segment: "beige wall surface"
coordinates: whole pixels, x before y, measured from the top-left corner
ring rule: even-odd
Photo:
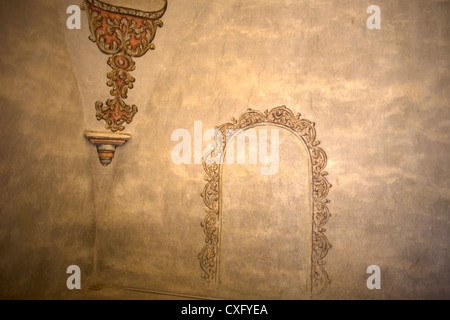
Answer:
[[[91,148],[85,143],[80,125],[83,121],[83,109],[73,67],[58,17],[60,9],[55,1],[28,1],[8,2],[2,1],[0,5],[1,26],[0,67],[2,75],[0,93],[1,123],[0,172],[1,176],[0,197],[0,298],[45,298],[58,297],[63,293],[67,277],[66,268],[74,263],[84,270],[82,281],[87,281],[94,269],[95,223],[95,204],[92,183],[93,174],[90,156]]]
[[[222,177],[222,216],[219,259],[220,267],[219,277],[220,283],[218,290],[227,297],[251,299],[265,298],[276,299],[292,299],[309,297],[311,250],[311,232],[312,220],[310,200],[312,196],[310,186],[309,163],[307,151],[300,140],[287,130],[281,130],[275,127],[253,128],[259,139],[261,130],[270,131],[279,130],[279,168],[270,175],[261,175],[261,169],[269,167],[260,161],[255,165],[250,165],[248,160],[245,165],[239,165],[235,159],[232,164],[225,162]],[[269,143],[272,147],[275,139],[270,139]],[[228,142],[228,149],[235,144]],[[235,156],[238,149],[236,144]],[[274,147],[270,152],[275,152]]]
[[[107,57],[90,40],[86,12],[82,12],[82,30],[66,29],[66,8],[77,1],[24,0],[0,3],[1,25],[0,69],[3,75],[0,90],[1,111],[0,210],[0,298],[71,298],[66,286],[66,268],[73,264],[81,266],[84,287],[117,286],[213,297],[233,297],[233,290],[202,281],[198,255],[206,240],[200,224],[206,213],[200,194],[206,182],[202,164],[174,164],[170,156],[177,142],[170,141],[172,133],[181,127],[194,133],[194,121],[202,121],[204,132],[239,116],[249,108],[264,110],[283,105],[316,123],[318,139],[328,156],[328,179],[333,186],[329,195],[332,216],[325,229],[332,248],[325,259],[331,282],[321,299],[387,299],[450,298],[449,238],[450,182],[450,79],[449,70],[450,34],[450,1],[375,1],[382,11],[381,30],[368,30],[366,26],[368,1],[211,0],[171,0],[155,39],[156,50],[136,59],[135,88],[129,92],[128,104],[136,104],[140,110],[125,132],[132,134],[132,140],[118,150],[110,166],[101,167],[94,147],[82,136],[85,130],[107,131],[95,117],[94,102],[109,98]],[[235,213],[240,206],[248,224],[265,225],[254,212],[259,198],[251,195],[233,203]],[[366,286],[368,265],[381,266],[382,290],[369,290]],[[282,191],[281,201],[293,197],[282,178],[270,187]],[[286,248],[282,237],[271,239],[271,250],[294,250],[296,245]],[[275,223],[289,212],[283,202],[278,216],[271,217]],[[245,184],[233,183],[236,192],[247,190]],[[228,247],[228,259],[238,252]],[[228,227],[238,224],[227,216]],[[235,280],[244,275],[236,267]]]

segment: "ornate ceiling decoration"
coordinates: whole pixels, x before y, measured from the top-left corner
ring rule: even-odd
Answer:
[[[155,37],[158,28],[163,26],[161,19],[167,10],[167,0],[166,0],[163,8],[154,12],[147,12],[129,8],[114,6],[98,0],[85,0],[84,4],[87,11],[91,35],[89,39],[95,42],[102,53],[109,55],[108,64],[113,70],[107,74],[108,80],[107,84],[111,89],[110,93],[113,98],[107,100],[105,105],[100,100],[95,103],[96,116],[99,121],[104,120],[106,124],[106,129],[115,132],[124,130],[124,124],[130,124],[138,110],[136,105],[128,105],[125,101],[128,96],[128,90],[133,88],[135,80],[130,74],[135,68],[134,58],[141,57],[150,50],[154,50],[155,46],[152,42]]]
[[[324,227],[331,215],[327,207],[328,200],[326,199],[331,185],[325,177],[328,173],[323,171],[327,164],[327,155],[319,146],[320,142],[316,140],[315,124],[302,118],[300,114],[296,115],[284,105],[268,111],[262,112],[250,109],[237,120],[222,125],[217,128],[215,146],[203,156],[203,166],[207,176],[207,183],[203,190],[202,195],[207,214],[201,225],[204,231],[206,244],[198,256],[203,273],[203,279],[217,281],[218,277],[219,245],[222,213],[221,208],[221,183],[222,161],[228,139],[233,138],[229,135],[239,129],[245,130],[255,126],[272,125],[287,129],[295,134],[302,140],[307,149],[310,160],[310,168],[312,175],[311,187],[312,201],[312,232],[311,265],[311,295],[314,296],[323,292],[327,287],[330,281],[329,277],[324,268],[325,263],[324,259],[331,246],[325,234],[326,229]],[[217,134],[222,136],[222,139],[217,139]]]

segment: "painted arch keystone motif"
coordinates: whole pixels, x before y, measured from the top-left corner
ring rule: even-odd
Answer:
[[[237,120],[233,119],[231,123],[225,123],[217,128],[217,135],[222,135],[222,139],[215,139],[215,146],[203,156],[203,166],[207,176],[207,183],[201,195],[206,206],[207,215],[201,225],[206,236],[205,245],[198,256],[203,273],[203,279],[216,281],[218,277],[218,269],[221,210],[221,176],[222,162],[217,160],[223,157],[228,139],[232,137],[233,132],[239,129],[245,130],[258,125],[275,125],[296,133],[302,140],[307,149],[310,160],[310,167],[312,179],[311,187],[312,195],[312,234],[311,267],[311,295],[321,294],[327,287],[330,281],[329,277],[324,268],[325,263],[324,259],[331,247],[330,243],[324,233],[326,229],[324,227],[331,215],[327,207],[328,200],[326,198],[332,185],[324,178],[328,173],[323,171],[327,164],[327,155],[319,146],[320,142],[316,140],[315,124],[308,120],[302,119],[300,114],[296,115],[284,105],[268,111],[262,112],[250,109]]]
[[[108,80],[107,85],[112,88],[110,93],[113,98],[106,101],[106,106],[100,100],[95,103],[97,120],[106,122],[106,128],[112,132],[123,131],[125,123],[130,124],[138,110],[135,104],[131,106],[124,102],[128,95],[128,90],[133,88],[135,80],[130,74],[135,68],[134,58],[141,57],[150,50],[155,50],[153,42],[157,29],[163,26],[161,19],[167,10],[167,0],[162,9],[154,12],[148,12],[122,7],[114,6],[98,0],[85,0],[84,5],[87,11],[91,34],[90,39],[96,43],[101,52],[111,56],[107,63],[113,70],[107,74]]]

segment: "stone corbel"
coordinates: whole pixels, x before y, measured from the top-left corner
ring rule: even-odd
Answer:
[[[116,148],[125,144],[129,140],[131,139],[131,135],[123,133],[107,133],[86,131],[85,135],[89,142],[90,142],[97,147],[98,156],[101,164],[104,166],[108,166],[111,162],[115,155]]]
[[[112,69],[107,75],[108,80],[107,86],[111,88],[110,93],[112,98],[107,100],[105,104],[99,100],[95,104],[97,121],[106,121],[106,129],[114,133],[125,130],[125,124],[130,124],[138,111],[137,105],[128,105],[125,101],[128,97],[128,91],[134,87],[135,78],[130,74],[136,67],[134,58],[142,57],[150,50],[154,50],[155,46],[152,42],[155,37],[157,29],[163,26],[161,19],[167,10],[167,0],[165,0],[163,8],[157,11],[151,12],[116,6],[97,0],[84,0],[84,8],[87,12],[91,35],[89,39],[95,43],[101,52],[110,56],[107,62]],[[108,141],[122,141],[123,136],[119,135],[115,138],[110,135]],[[107,165],[111,162],[106,161],[101,163]],[[90,135],[85,136],[92,142]],[[113,143],[114,148],[120,145]]]

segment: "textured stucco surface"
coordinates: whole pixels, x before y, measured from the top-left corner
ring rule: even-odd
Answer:
[[[450,1],[376,1],[382,12],[382,30],[368,30],[366,8],[373,3],[365,1],[209,0],[169,0],[169,8],[163,19],[165,26],[155,35],[156,50],[136,60],[135,85],[127,101],[140,107],[135,119],[125,130],[134,137],[127,145],[119,148],[112,164],[107,169],[100,166],[94,148],[83,137],[84,130],[103,130],[105,124],[95,121],[94,102],[108,98],[109,89],[106,85],[107,59],[88,38],[89,32],[84,11],[81,31],[70,31],[65,28],[66,10],[71,1],[22,1],[0,3],[2,27],[0,69],[4,75],[0,92],[2,116],[0,166],[0,297],[71,297],[65,286],[67,265],[78,264],[82,268],[84,285],[130,287],[203,296],[226,296],[227,292],[202,280],[197,256],[204,243],[204,235],[200,226],[205,210],[200,194],[205,184],[202,165],[174,165],[171,160],[171,133],[184,127],[193,133],[194,121],[203,120],[203,131],[229,121],[249,108],[264,110],[284,104],[315,123],[319,139],[329,158],[327,169],[333,187],[329,195],[332,217],[325,232],[333,247],[326,258],[326,267],[332,282],[321,298],[366,299],[450,298],[449,240],[450,168],[447,163],[450,157],[450,91],[449,64],[450,40]],[[365,269],[372,264],[380,265],[382,274],[382,290],[367,290]],[[253,208],[256,198],[249,195],[240,206]]]
[[[260,170],[268,166],[259,162],[255,165],[229,164],[224,165],[222,177],[222,209],[220,257],[220,291],[227,297],[256,299],[260,298],[283,299],[296,299],[308,297],[310,283],[311,237],[312,222],[311,207],[312,192],[310,188],[309,161],[306,148],[296,136],[285,129],[260,127],[253,130],[259,134],[259,130],[279,130],[279,168],[275,175],[261,175]],[[268,144],[273,145],[275,141],[271,139]]]
[[[85,144],[80,126],[84,114],[74,72],[66,46],[59,19],[55,19],[60,9],[56,1],[0,2],[1,26],[0,69],[3,75],[0,90],[1,125],[0,154],[0,173],[1,177],[0,194],[0,298],[57,298],[66,292],[66,268],[74,263],[83,269],[82,281],[86,283],[94,269],[95,219],[95,206],[92,179],[93,172],[89,155],[91,148]]]

